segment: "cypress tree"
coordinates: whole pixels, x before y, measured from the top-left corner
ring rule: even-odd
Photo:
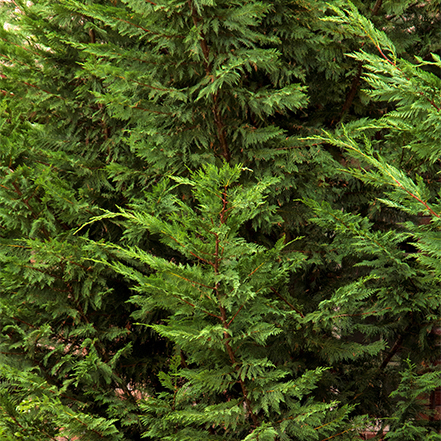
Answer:
[[[439,419],[430,413],[424,418],[430,394],[441,386],[438,330],[440,323],[439,255],[440,221],[439,141],[441,130],[440,72],[441,62],[439,55],[433,53],[429,61],[417,56],[413,62],[397,57],[396,46],[385,33],[377,30],[351,4],[351,9],[344,11],[335,8],[338,17],[331,19],[371,42],[374,51],[362,50],[350,55],[362,63],[366,70],[365,79],[369,87],[366,92],[373,101],[394,103],[394,109],[378,119],[364,119],[344,125],[336,131],[315,139],[338,146],[345,153],[346,173],[377,193],[366,216],[344,210],[340,206],[311,200],[305,201],[316,213],[313,222],[332,232],[334,241],[325,247],[325,254],[339,264],[356,257],[357,280],[336,291],[329,300],[322,303],[315,320],[324,320],[339,329],[339,339],[350,338],[357,329],[363,335],[365,344],[379,339],[386,344],[377,362],[371,365],[370,374],[352,377],[356,381],[366,381],[359,394],[391,393],[384,402],[384,409],[372,408],[381,423],[380,433],[387,429],[387,440],[439,439]]]
[[[179,184],[191,186],[195,204],[192,208],[160,186],[148,195],[147,203],[154,216],[145,211],[145,204],[121,212],[127,235],[138,234],[142,228],[160,236],[163,244],[177,251],[175,262],[155,256],[136,247],[117,247],[115,251],[120,259],[138,263],[137,268],[119,263],[111,264],[118,272],[135,281],[137,294],[130,300],[140,308],[133,316],[142,321],[154,308],[170,311],[165,323],[150,325],[160,335],[175,343],[176,352],[168,372],[160,376],[166,391],[146,399],[139,407],[146,413],[140,419],[146,427],[145,436],[149,439],[189,440],[216,439],[317,439],[340,433],[350,433],[360,426],[360,418],[347,423],[348,406],[340,406],[334,401],[324,403],[314,398],[313,392],[325,368],[319,367],[301,374],[297,361],[280,353],[279,339],[286,329],[296,332],[306,317],[286,300],[286,288],[289,274],[301,267],[304,257],[299,253],[285,253],[286,245],[283,237],[270,249],[245,240],[238,235],[242,225],[264,210],[273,222],[279,221],[275,206],[269,206],[263,198],[277,179],[269,178],[247,187],[239,186],[240,167],[226,164],[220,168],[211,164],[192,174],[191,179],[174,177]]]
[[[1,242],[1,425],[5,438],[45,440],[60,436],[93,439],[139,439],[142,434],[153,439],[357,439],[365,424],[389,426],[391,440],[404,435],[437,440],[432,423],[414,422],[421,409],[420,397],[434,388],[440,379],[433,371],[435,340],[432,330],[439,318],[437,234],[437,146],[439,121],[437,58],[430,59],[439,23],[438,3],[377,2],[373,5],[296,1],[248,2],[238,1],[94,2],[63,0],[56,2],[2,4],[1,52],[2,56]]]

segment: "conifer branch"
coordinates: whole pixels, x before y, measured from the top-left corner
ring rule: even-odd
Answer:
[[[63,100],[64,102],[67,99],[62,96],[51,92],[38,86],[25,81],[23,81],[21,82],[27,86],[34,88],[47,94],[52,96]]]
[[[404,333],[408,330],[410,326],[408,325],[402,334],[399,335],[392,348],[387,355],[383,361],[379,368],[380,370],[384,370],[387,366],[390,361],[396,353],[399,350],[404,339]]]
[[[376,16],[378,13],[382,5],[382,0],[377,0],[372,10],[372,16]]]
[[[12,317],[12,319],[16,320],[16,321],[24,324],[30,327],[31,328],[35,329],[36,327],[33,325],[23,320],[16,317]]]
[[[225,224],[227,221],[228,216],[230,209],[227,208],[228,204],[227,193],[227,186],[225,186],[222,195],[222,201],[223,205],[222,210],[220,214],[220,218],[221,224]]]
[[[31,50],[31,49],[24,46],[20,45],[5,38],[0,38],[0,39],[8,44],[12,45],[23,50],[27,52],[29,52],[39,57],[40,55],[38,51]],[[3,54],[0,54],[0,56],[1,56],[10,60],[10,57],[7,56]],[[21,63],[17,60],[13,60],[18,63],[23,65],[26,63]]]
[[[227,327],[229,327],[239,313],[241,311],[245,304],[242,304],[234,315],[230,320],[227,325],[229,326]]]
[[[185,355],[182,350],[183,349],[179,349],[179,353],[181,362],[181,366],[184,366],[182,367],[186,368],[188,367],[185,357]]]
[[[94,29],[90,29],[89,31],[90,41],[93,45],[94,44],[96,43],[96,38],[95,34]]]
[[[211,68],[209,60],[209,48],[204,34],[201,30],[199,33],[201,38],[200,40],[200,44],[204,59],[203,62],[205,70],[207,76],[210,75]],[[198,28],[199,22],[202,20],[197,14],[192,0],[188,0],[188,4],[190,8],[192,18],[195,28]]]
[[[347,313],[335,315],[331,317],[333,319],[343,317],[353,317],[367,315],[372,315],[377,314],[382,311],[390,310],[393,308],[389,307],[387,307],[377,311],[372,311],[363,313],[359,313],[351,314]]]
[[[338,436],[340,436],[346,433],[351,432],[355,429],[350,428],[352,429],[348,429],[338,433],[326,438],[325,438],[320,441],[327,441],[334,438]]]
[[[203,262],[208,264],[213,267],[215,267],[215,263],[212,262],[201,257],[197,254],[187,249],[187,247],[182,243],[172,236],[164,232],[162,233],[164,234],[175,242],[188,252],[191,255],[197,259]],[[208,287],[207,285],[207,288],[211,289],[215,289],[212,287]]]
[[[125,81],[140,85],[140,86],[145,87],[150,89],[159,91],[164,92],[173,92],[173,89],[171,88],[162,88],[153,86],[149,84],[144,83],[135,79],[130,79],[125,77],[121,75],[117,75],[117,77],[124,80]]]
[[[221,313],[221,320],[224,327],[224,343],[228,354],[230,359],[231,364],[235,369],[238,372],[240,368],[237,362],[232,348],[230,342],[230,337],[228,331],[229,326],[227,322],[226,316],[226,312],[225,308],[221,305],[219,306]],[[237,380],[241,388],[244,399],[247,406],[247,409],[254,423],[255,427],[259,426],[259,421],[256,415],[254,414],[251,402],[248,395],[248,391],[244,381],[239,376],[238,380]]]
[[[304,316],[302,312],[300,311],[286,299],[275,289],[272,287],[270,287],[271,291],[273,292],[284,302],[293,310],[299,314],[303,319],[304,317]]]
[[[183,302],[196,309],[197,307],[196,305],[176,295],[174,295],[172,296]],[[201,311],[208,315],[218,319],[221,320],[221,316],[219,316],[209,312],[208,311],[201,308],[199,308]]]
[[[174,115],[170,112],[166,112],[156,111],[149,109],[148,109],[141,107],[136,104],[127,106],[133,109],[140,110],[145,112],[161,115],[163,115],[171,116]]]
[[[208,289],[213,290],[216,288],[212,287],[211,287],[202,283],[191,280],[183,276],[181,276],[178,274],[171,272],[169,273],[174,276],[182,279],[188,282],[194,286],[197,285],[204,287]]]
[[[401,188],[408,194],[422,204],[423,204],[426,209],[434,216],[438,218],[440,218],[440,215],[433,211],[433,209],[425,202],[417,196],[403,186],[399,181],[394,178],[394,180],[398,185]]]
[[[331,125],[340,122],[345,112],[349,110],[356,95],[360,82],[361,76],[363,69],[363,64],[361,60],[358,64],[356,73],[352,81],[351,87],[339,116],[338,120],[335,122],[331,122]],[[377,0],[371,12],[372,16],[376,16],[378,13],[382,5],[382,0]]]
[[[240,368],[237,362],[232,348],[230,342],[230,337],[228,331],[231,323],[237,315],[241,309],[240,307],[235,316],[228,322],[226,314],[226,310],[222,303],[221,295],[219,291],[220,284],[219,281],[216,285],[214,290],[219,303],[220,317],[224,330],[223,334],[224,336],[224,344],[232,366],[238,372]],[[239,382],[246,405],[255,426],[259,426],[259,421],[253,411],[252,405],[248,395],[248,391],[244,382],[239,376],[237,381]],[[220,242],[218,234],[216,232],[215,249],[215,260],[214,271],[217,276],[219,273],[219,265],[221,258],[219,254],[220,249],[219,244]],[[227,198],[226,187],[223,193],[223,206],[220,214],[221,224],[226,223],[225,213],[228,203]]]
[[[162,36],[165,38],[185,38],[185,36],[183,35],[171,35],[163,34],[156,32],[153,31],[142,26],[134,23],[128,20],[123,19],[115,16],[113,16],[112,19],[135,27],[145,32],[153,35]],[[88,14],[84,13],[87,10],[83,10],[83,16],[92,20],[96,17],[94,17]]]
[[[263,263],[262,263],[256,267],[252,272],[247,275],[247,278],[251,277],[255,272],[259,270],[259,268],[260,268],[265,264]]]
[[[390,60],[387,56],[383,51],[379,44],[375,42],[375,41],[369,33],[367,33],[368,38],[370,39],[380,54],[383,59],[390,65],[395,68],[399,72],[400,72],[407,81],[410,81],[410,77],[404,74],[404,72],[397,66],[396,62]],[[437,111],[441,111],[441,107],[436,105],[433,99],[427,97],[423,92],[419,91],[418,94],[426,99]]]
[[[30,204],[28,199],[24,200],[22,198],[22,201],[28,209],[35,220],[39,219],[38,218]],[[16,182],[12,182],[12,184],[14,188],[17,195],[21,198],[23,197],[23,194],[20,189],[17,183]],[[45,229],[47,228],[41,227],[41,231],[46,238],[49,239],[50,237],[49,232]],[[14,172],[14,170],[10,169],[11,172]]]
[[[217,130],[217,135],[223,156],[226,162],[230,162],[230,153],[225,134],[225,126],[221,115],[219,111],[217,102],[218,96],[217,92],[213,97],[213,102],[214,102],[212,110]],[[210,50],[204,34],[201,30],[199,33],[201,37],[200,44],[203,56],[203,63],[206,75],[209,76],[211,73],[211,64],[209,58],[210,54]],[[188,0],[188,4],[190,8],[194,26],[197,28],[202,19],[197,15],[192,0]]]
[[[101,438],[105,438],[105,436],[101,433],[99,432],[95,429],[91,428],[83,421],[77,417],[76,418],[75,414],[65,411],[67,415],[68,415],[83,426],[86,427],[87,430],[97,435]]]
[[[331,125],[336,124],[340,122],[345,112],[349,110],[355,97],[357,93],[360,82],[362,72],[363,68],[363,63],[359,61],[356,73],[352,81],[351,87],[347,95],[346,99],[339,116],[337,120],[331,122]]]

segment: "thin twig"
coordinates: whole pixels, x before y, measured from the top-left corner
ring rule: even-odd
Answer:
[[[271,291],[272,291],[293,310],[299,314],[303,319],[304,317],[304,315],[293,305],[280,294],[277,290],[272,287],[270,287]]]

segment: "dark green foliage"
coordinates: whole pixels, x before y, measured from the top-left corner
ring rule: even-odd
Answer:
[[[418,365],[434,366],[439,361],[439,351],[433,331],[439,324],[440,298],[439,243],[440,219],[439,178],[432,173],[440,167],[436,151],[441,130],[440,101],[441,81],[436,75],[423,71],[422,67],[436,65],[441,68],[439,56],[433,54],[433,61],[418,60],[419,66],[397,58],[394,44],[382,33],[376,30],[353,9],[350,13],[343,14],[339,11],[338,23],[349,23],[353,30],[366,35],[376,46],[378,55],[362,51],[352,55],[364,63],[368,72],[365,78],[370,87],[366,92],[375,100],[386,100],[396,104],[395,109],[377,120],[362,120],[346,125],[332,134],[316,138],[339,147],[346,152],[347,173],[367,185],[376,189],[378,196],[371,205],[368,217],[343,211],[341,207],[309,200],[305,202],[318,214],[313,221],[325,229],[333,229],[335,236],[332,245],[332,254],[339,265],[347,257],[360,256],[355,266],[368,276],[335,291],[329,302],[322,302],[322,313],[317,315],[329,321],[338,309],[339,335],[350,334],[357,328],[367,336],[389,340],[389,352],[385,352],[379,369],[389,375],[391,382],[400,381],[398,388],[391,394],[391,398],[400,397],[401,401],[392,401],[394,411],[387,439],[440,439],[435,433],[438,422],[416,418],[425,412],[421,407],[423,397],[440,385],[439,372],[422,374],[415,369],[405,369],[407,357]],[[403,376],[394,380],[393,371],[403,367]],[[371,134],[382,130],[383,136],[376,141]],[[402,144],[400,156],[391,148]],[[376,318],[366,327],[366,317]],[[413,157],[425,160],[419,163],[411,162]]]
[[[439,439],[436,422],[419,418],[425,396],[440,384],[436,330],[440,319],[440,183],[439,176],[441,84],[439,0],[417,3],[407,1],[347,2],[191,0],[187,1],[38,1],[1,4],[0,51],[0,313],[0,436],[4,439],[141,439],[304,440],[357,439],[365,427],[390,427],[386,439]]]
[[[264,210],[273,222],[279,220],[274,215],[275,208],[264,202],[263,197],[277,181],[272,177],[248,188],[237,185],[241,174],[240,166],[218,168],[211,165],[192,175],[192,179],[175,178],[179,183],[191,186],[196,205],[193,209],[170,193],[164,193],[157,204],[168,208],[163,220],[139,210],[137,205],[122,213],[126,233],[131,234],[132,224],[136,231],[141,227],[161,236],[161,241],[189,263],[183,264],[154,256],[134,247],[115,249],[120,258],[139,261],[139,269],[119,264],[112,264],[118,272],[135,281],[137,294],[130,300],[140,307],[135,316],[142,322],[154,308],[164,309],[171,313],[165,324],[150,325],[157,333],[173,342],[181,353],[182,363],[178,353],[173,362],[171,374],[161,376],[163,385],[171,392],[158,394],[158,398],[148,397],[141,408],[152,416],[142,418],[147,428],[146,434],[152,439],[277,439],[286,439],[294,433],[302,440],[325,433],[330,428],[337,430],[346,410],[335,412],[334,422],[326,413],[335,403],[322,403],[306,398],[315,388],[324,368],[306,372],[301,376],[294,375],[296,362],[285,356],[281,361],[280,354],[264,349],[281,335],[284,328],[299,321],[301,315],[287,306],[283,298],[288,275],[300,266],[304,257],[298,253],[284,253],[283,238],[270,249],[245,241],[238,235],[241,225]],[[154,274],[146,275],[143,268],[154,270]],[[160,198],[149,198],[150,207]],[[327,429],[319,429],[325,420]],[[210,427],[211,436],[205,432]],[[179,371],[177,363],[184,368]]]

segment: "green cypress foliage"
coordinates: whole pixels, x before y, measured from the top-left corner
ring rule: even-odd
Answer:
[[[439,439],[434,421],[420,419],[424,397],[437,386],[435,327],[439,325],[439,195],[440,80],[439,41],[439,1],[416,3],[408,1],[345,2],[188,0],[148,1],[19,0],[1,4],[0,51],[0,169],[0,435],[7,439],[111,439],[214,439],[303,440],[357,439],[365,426],[389,428],[388,439]]]
[[[158,368],[166,359],[167,343],[143,329],[132,332],[131,307],[126,303],[131,293],[121,278],[99,265],[91,265],[90,259],[100,257],[84,243],[83,237],[98,241],[104,238],[117,240],[121,233],[111,224],[94,225],[81,237],[73,235],[76,230],[104,207],[110,209],[125,199],[106,167],[116,155],[128,164],[135,159],[126,148],[110,150],[111,137],[123,130],[121,123],[108,117],[105,110],[94,100],[93,93],[102,87],[99,79],[81,73],[80,65],[85,57],[70,43],[75,42],[92,42],[97,38],[92,24],[60,3],[44,2],[32,4],[23,3],[1,4],[5,24],[2,28],[2,77],[1,190],[1,336],[2,418],[6,425],[5,433],[15,439],[48,440],[59,432],[65,436],[83,436],[87,439],[129,439],[137,434],[136,398],[131,390],[134,383],[149,381],[153,388]]]
[[[343,211],[340,207],[314,201],[305,201],[318,215],[312,220],[322,227],[333,231],[335,236],[331,246],[338,262],[344,262],[346,256],[360,256],[356,266],[362,276],[355,282],[336,291],[329,301],[323,302],[317,317],[335,323],[332,319],[338,316],[340,337],[358,328],[365,336],[366,340],[378,338],[389,342],[389,349],[383,352],[382,361],[379,367],[390,388],[397,387],[390,395],[391,400],[382,426],[391,425],[386,440],[440,439],[437,430],[440,421],[422,419],[424,401],[441,383],[440,371],[435,367],[439,360],[439,344],[433,332],[440,324],[440,254],[439,250],[441,206],[438,171],[439,165],[439,142],[441,130],[441,79],[429,70],[433,65],[441,69],[440,57],[434,53],[430,62],[417,57],[414,63],[398,58],[395,46],[383,32],[378,31],[353,8],[349,11],[336,10],[338,17],[336,21],[367,38],[375,45],[377,54],[363,50],[351,55],[363,63],[367,72],[365,78],[370,87],[366,92],[374,101],[388,101],[395,104],[395,109],[377,120],[367,119],[348,124],[334,133],[316,139],[331,143],[346,151],[347,173],[377,191],[377,198],[372,201],[368,216]],[[376,140],[371,134],[382,131],[380,139]],[[392,149],[397,145],[402,148],[398,153]],[[367,316],[374,322],[366,322]]]
[[[240,167],[225,165],[220,168],[209,164],[190,178],[174,178],[179,184],[191,187],[195,205],[191,207],[161,187],[149,194],[147,205],[153,213],[165,212],[161,220],[136,205],[121,213],[127,235],[138,234],[141,228],[160,236],[163,243],[177,252],[175,262],[155,256],[135,247],[119,247],[114,250],[120,258],[137,263],[137,268],[119,263],[112,264],[118,272],[135,281],[137,294],[130,301],[140,306],[134,317],[142,321],[153,310],[158,308],[169,311],[167,322],[151,326],[156,332],[174,343],[178,354],[171,361],[170,371],[161,375],[161,381],[166,390],[155,397],[149,397],[139,406],[146,413],[141,419],[146,427],[146,436],[150,439],[188,440],[203,439],[245,439],[249,440],[304,439],[324,437],[346,427],[343,419],[349,411],[346,407],[339,408],[335,402],[324,403],[313,399],[311,394],[324,370],[322,366],[299,375],[296,359],[285,358],[281,364],[279,350],[272,348],[287,327],[300,327],[303,317],[286,299],[288,275],[300,267],[304,257],[299,253],[286,253],[283,237],[270,249],[245,241],[238,234],[242,225],[264,211],[273,223],[281,219],[274,213],[277,207],[268,205],[263,199],[277,179],[269,178],[247,187],[239,186]]]

